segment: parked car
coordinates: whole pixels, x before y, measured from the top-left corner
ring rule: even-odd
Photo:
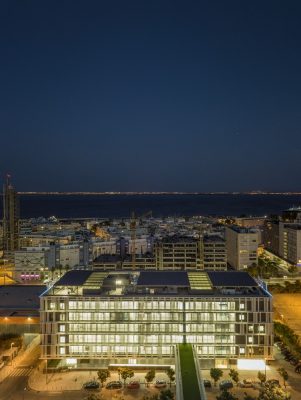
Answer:
[[[140,387],[140,383],[137,381],[130,381],[127,386],[128,389],[139,389]]]
[[[212,386],[211,381],[209,380],[205,380],[207,379],[203,380],[204,387],[207,388],[211,388]]]
[[[232,381],[228,380],[224,380],[220,382],[219,386],[220,390],[230,389],[233,388],[233,384]]]
[[[238,387],[239,386],[242,388],[251,388],[253,387],[253,383],[251,379],[244,379],[244,380],[238,383]]]
[[[106,388],[109,389],[118,389],[122,388],[122,382],[120,381],[110,381],[112,382],[108,382],[106,385]]]
[[[158,388],[164,388],[168,385],[167,384],[165,380],[157,380],[155,383],[155,387]]]
[[[280,383],[279,380],[275,379],[269,379],[271,380],[267,380],[266,382],[271,384],[271,385],[280,387]]]
[[[290,364],[294,366],[296,366],[299,362],[300,361],[296,358],[294,357],[290,360]]]
[[[253,381],[252,388],[255,390],[260,390],[262,387],[262,383],[259,381],[255,381],[254,383]]]
[[[101,386],[100,385],[97,381],[91,381],[84,383],[83,386],[84,389],[97,389]]]
[[[301,372],[301,363],[299,362],[295,368],[295,372],[300,374]]]

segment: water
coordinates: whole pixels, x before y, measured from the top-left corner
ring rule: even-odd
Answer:
[[[21,217],[26,218],[43,216],[48,217],[54,215],[61,218],[85,218],[83,217],[112,218],[129,217],[133,211],[139,216],[151,210],[154,217],[169,216],[216,215],[230,215],[234,216],[247,215],[260,216],[272,214],[279,214],[283,210],[290,207],[301,205],[301,195],[236,195],[228,194],[200,195],[181,195],[176,195],[20,195],[20,202]],[[2,213],[2,198],[0,204]]]

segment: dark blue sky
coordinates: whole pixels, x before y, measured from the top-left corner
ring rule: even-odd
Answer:
[[[301,168],[301,1],[191,1],[100,1],[29,1],[2,0],[0,4],[0,128],[1,139],[0,173],[10,172],[18,190],[164,191],[301,190],[300,172]]]

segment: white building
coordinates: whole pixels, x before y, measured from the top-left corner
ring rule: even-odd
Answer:
[[[133,363],[149,365],[154,364],[169,364],[174,362],[175,346],[181,343],[191,343],[202,360],[203,369],[218,366],[228,367],[232,365],[248,362],[249,367],[273,358],[273,320],[271,295],[250,276],[244,272],[148,271],[127,272],[77,271],[68,272],[41,297],[41,355],[42,359],[59,361],[59,366],[70,365],[79,368],[84,368]]]
[[[227,226],[225,233],[227,253],[227,261],[234,269],[239,270],[244,270],[258,262],[258,254],[257,254],[259,243],[259,232],[253,229],[244,228],[236,226]]]

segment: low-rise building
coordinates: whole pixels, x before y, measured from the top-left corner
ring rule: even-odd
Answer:
[[[40,332],[40,316],[39,312],[40,306],[40,300],[39,296],[46,290],[46,286],[32,285],[11,285],[7,286],[0,286],[0,333],[12,333],[25,334],[23,333],[31,334]]]

